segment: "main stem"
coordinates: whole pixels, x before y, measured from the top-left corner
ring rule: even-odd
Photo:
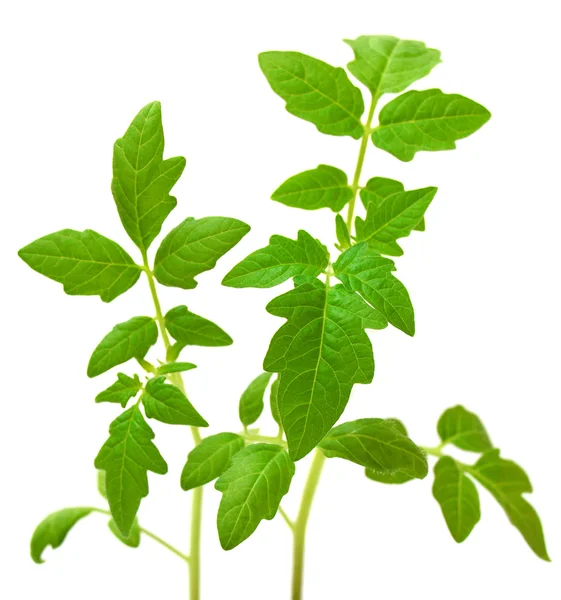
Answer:
[[[200,600],[200,550],[203,492],[202,486],[194,489],[192,493],[192,502],[189,559],[188,565],[189,575],[189,600]],[[147,255],[143,251],[143,267],[147,276],[150,290],[156,314],[156,319],[165,348],[166,354],[171,345],[171,342],[167,332],[153,274],[149,266]],[[174,373],[169,376],[174,384],[186,395],[184,383],[180,373]],[[190,427],[195,446],[199,444],[202,440],[198,427]]]

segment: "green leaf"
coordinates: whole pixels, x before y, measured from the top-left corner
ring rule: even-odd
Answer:
[[[120,364],[124,363],[133,358],[144,358],[149,349],[157,341],[158,333],[157,326],[152,317],[135,317],[125,322],[118,324],[103,338],[94,351],[89,361],[87,373],[89,377],[95,377]]]
[[[153,418],[164,423],[184,425],[199,427],[207,427],[208,424],[192,405],[184,394],[178,387],[166,383],[166,379],[163,375],[149,380],[143,393],[141,398],[148,418]]]
[[[97,395],[95,399],[96,403],[105,402],[119,403],[124,408],[129,400],[135,396],[142,387],[139,377],[136,375],[132,378],[122,373],[117,373],[117,381],[108,388]]]
[[[351,245],[351,240],[349,232],[345,221],[341,215],[337,214],[335,219],[336,225],[336,235],[341,249],[343,250],[348,249]]]
[[[160,366],[157,370],[158,375],[162,375],[174,373],[183,372],[197,368],[193,363],[183,362],[172,362]]]
[[[398,192],[387,197],[378,204],[371,202],[368,208],[367,217],[365,221],[357,219],[356,224],[358,241],[367,241],[370,248],[384,254],[395,256],[399,256],[403,254],[401,247],[396,243],[397,239],[408,236],[423,218],[424,214],[438,190],[435,186],[415,190]]]
[[[275,422],[279,425],[281,425],[281,419],[278,406],[278,390],[280,381],[277,376],[271,385],[270,392],[270,406],[271,414]]]
[[[402,91],[415,81],[427,75],[440,61],[440,51],[433,49],[427,48],[423,42],[408,40],[402,40],[391,36],[377,35],[359,36],[356,40],[344,40],[354,50],[355,60],[347,64],[350,72],[371,91],[376,98],[385,93],[397,93]]]
[[[70,295],[99,295],[103,302],[109,302],[132,287],[140,277],[141,269],[120,245],[90,229],[81,232],[69,229],[65,229],[40,238],[23,248],[17,253],[32,269],[59,283],[63,284],[65,292]]]
[[[466,410],[463,406],[458,405],[445,411],[440,418],[437,425],[437,430],[443,444],[452,444],[463,450],[474,452],[484,452],[493,448],[492,444],[482,422],[477,415]]]
[[[417,151],[434,151],[455,149],[455,140],[466,138],[484,125],[490,118],[490,113],[484,107],[469,99],[457,94],[444,94],[439,88],[421,91],[410,91],[398,97],[386,105],[379,114],[380,125],[372,132],[372,141],[377,147],[390,153],[402,161],[411,161]]]
[[[379,324],[376,311],[364,303],[358,295],[346,292],[341,285],[327,290],[324,284],[316,279],[302,283],[292,290],[272,300],[266,308],[271,314],[288,319],[274,336],[264,361],[265,370],[279,373],[278,406],[283,426],[286,433],[291,457],[295,460],[300,459],[313,449],[340,417],[348,401],[354,383],[371,383],[374,372],[374,363],[371,343],[363,328]]]
[[[512,461],[501,458],[497,449],[485,453],[468,472],[476,478],[484,487],[488,489],[505,511],[512,525],[517,528],[536,555],[545,561],[549,561],[542,526],[538,515],[534,508],[523,498],[522,494],[531,492],[532,488],[528,477],[522,468]]]
[[[153,442],[154,433],[141,414],[138,403],[125,411],[111,423],[109,430],[110,435],[95,459],[95,467],[106,472],[106,486],[107,496],[112,515],[121,533],[127,538],[131,529],[142,498],[148,495],[147,470],[164,475],[167,471],[167,465]]]
[[[106,476],[105,471],[101,470],[97,470],[97,485],[98,491],[103,498],[107,500],[106,480]]]
[[[76,523],[93,512],[93,508],[81,507],[75,508],[68,508],[60,510],[49,515],[38,525],[33,534],[30,546],[31,557],[35,563],[39,564],[43,563],[42,554],[46,547],[50,545],[54,549],[60,547],[64,541],[67,535]]]
[[[309,210],[313,210],[327,207],[336,212],[340,212],[352,197],[352,189],[348,184],[347,175],[339,169],[328,165],[320,164],[317,168],[300,173],[288,179],[272,194],[271,198],[287,206]]]
[[[177,355],[184,346],[188,345],[207,346],[214,347],[231,345],[233,342],[232,338],[216,324],[194,313],[190,312],[186,306],[182,305],[169,310],[165,317],[165,324],[166,328],[172,337],[178,342]],[[173,357],[167,356],[168,360],[173,360],[178,357],[174,353]]]
[[[154,272],[156,279],[163,285],[188,289],[196,288],[197,282],[195,276],[214,268],[218,260],[238,243],[251,230],[248,225],[236,219],[224,217],[207,217],[199,219],[189,217],[171,231],[163,240],[156,254]]]
[[[319,446],[329,458],[337,457],[345,459],[378,472],[392,473],[398,471],[416,478],[422,479],[427,475],[428,467],[426,456],[407,436],[400,432],[393,421],[375,418],[366,418],[342,424],[332,429],[321,442]]]
[[[461,470],[454,459],[448,456],[444,456],[439,459],[434,468],[435,479],[432,492],[435,498],[440,505],[446,522],[452,536],[456,542],[461,543],[467,538],[480,519],[480,509],[479,496],[476,486]]]
[[[123,226],[132,240],[142,252],[146,252],[153,240],[157,237],[166,218],[176,205],[176,199],[169,194],[184,170],[186,160],[182,157],[176,157],[163,160],[164,140],[160,102],[152,102],[144,107],[137,115],[122,138],[118,139],[114,146],[112,192]]]
[[[186,491],[207,484],[223,474],[230,465],[232,457],[238,452],[244,448],[244,439],[237,434],[225,432],[210,436],[203,439],[189,454],[181,475],[181,488]]]
[[[140,544],[141,538],[141,533],[137,518],[134,519],[134,520],[128,536],[125,537],[121,532],[113,519],[108,522],[108,526],[110,530],[115,536],[117,539],[126,545],[133,548],[137,548]]]
[[[239,416],[240,420],[244,426],[248,426],[256,422],[264,408],[264,395],[272,373],[262,373],[251,382],[240,398],[239,407]]]
[[[288,52],[272,51],[259,54],[259,64],[273,91],[286,101],[286,110],[296,116],[315,124],[320,132],[332,135],[348,135],[358,140],[362,135],[363,127],[360,119],[364,111],[364,104],[361,92],[350,81],[345,71],[341,68],[337,68],[319,60],[298,52]]]
[[[240,288],[247,287],[267,288],[275,286],[295,276],[306,276],[315,277],[324,271],[329,262],[329,255],[325,246],[305,231],[300,230],[296,241],[279,235],[274,235],[270,238],[269,245],[252,253],[232,269],[224,278],[222,282],[225,286]]]
[[[260,443],[248,446],[233,455],[231,467],[218,479],[215,485],[216,489],[223,493],[219,508],[217,522],[220,541],[223,549],[229,550],[237,546],[253,533],[262,519],[270,520],[274,518],[283,496],[288,492],[295,469],[294,463],[280,446]]]
[[[392,273],[395,268],[393,261],[381,256],[375,251],[369,248],[367,242],[361,242],[342,253],[333,266],[335,274],[342,282],[347,290],[359,292],[365,299],[369,303],[386,317],[390,323],[407,334],[413,336],[415,331],[414,312],[409,295],[405,287]]]

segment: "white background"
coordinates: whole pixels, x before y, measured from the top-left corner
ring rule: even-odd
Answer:
[[[3,4],[0,25],[2,68],[2,237],[2,504],[0,596],[7,599],[187,598],[187,575],[182,563],[146,538],[137,551],[122,546],[111,536],[102,517],[94,515],[76,527],[60,550],[46,552],[47,564],[37,567],[28,557],[28,542],[35,525],[49,512],[68,505],[100,505],[92,463],[117,407],[93,404],[95,395],[114,380],[112,372],[90,381],[84,372],[92,349],[115,323],[152,311],[145,281],[107,306],[96,297],[66,297],[61,286],[34,273],[17,258],[16,250],[38,237],[65,227],[96,229],[137,255],[121,226],[109,191],[112,146],[141,106],[157,98],[163,103],[167,156],[185,155],[188,167],[174,192],[179,202],[164,231],[188,216],[229,215],[251,223],[252,232],[188,293],[174,288],[161,291],[165,309],[181,303],[221,324],[236,340],[231,348],[190,350],[183,355],[200,367],[185,376],[191,399],[212,425],[209,431],[238,430],[237,401],[246,384],[259,373],[268,342],[282,321],[265,313],[264,304],[280,290],[223,289],[219,280],[239,260],[278,233],[293,237],[301,226],[331,245],[334,240],[333,214],[326,209],[311,214],[268,201],[271,192],[290,175],[326,162],[352,172],[359,145],[353,139],[320,135],[312,125],[288,114],[259,71],[256,55],[263,50],[300,50],[341,66],[351,59],[351,50],[340,40],[364,34],[388,34],[424,41],[442,51],[444,62],[413,88],[437,87],[473,98],[492,110],[492,121],[452,152],[420,153],[412,163],[403,163],[370,145],[363,174],[398,178],[408,189],[436,184],[440,189],[427,215],[427,231],[404,240],[405,257],[398,259],[399,278],[408,286],[416,309],[417,333],[413,339],[392,328],[372,335],[378,365],[374,385],[356,387],[344,418],[397,416],[406,423],[415,442],[436,445],[435,423],[443,410],[459,402],[480,415],[504,456],[517,460],[529,472],[536,491],[529,498],[542,516],[553,564],[536,559],[489,495],[482,491],[482,520],[465,544],[454,544],[431,492],[432,476],[399,488],[366,481],[360,468],[337,459],[328,462],[310,521],[306,586],[306,599],[368,598],[537,598],[545,600],[560,598],[561,535],[559,470],[560,206],[559,45],[555,2],[320,1],[246,2],[73,2],[9,0]],[[214,524],[219,494],[208,486],[204,511],[203,599],[283,600],[289,597],[290,542],[288,529],[280,519],[263,522],[250,540],[227,554],[220,549]],[[150,475],[151,494],[141,506],[141,523],[186,550],[190,499],[178,486],[179,474],[191,443],[187,429],[154,424],[158,444],[171,469],[166,477]],[[294,515],[306,467],[303,460],[285,506]],[[274,432],[270,418],[263,420],[264,432]]]

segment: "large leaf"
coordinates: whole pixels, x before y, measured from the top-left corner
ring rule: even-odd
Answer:
[[[398,192],[387,197],[378,204],[371,202],[368,209],[367,217],[365,221],[357,219],[356,223],[358,240],[367,242],[370,248],[380,253],[395,256],[399,256],[403,254],[401,247],[396,243],[397,239],[408,236],[423,218],[424,214],[438,190],[435,186],[415,190]]]
[[[269,245],[252,253],[232,269],[224,278],[223,285],[236,288],[251,287],[266,288],[275,286],[295,276],[306,276],[315,277],[324,271],[329,261],[329,255],[325,246],[305,231],[300,229],[297,239],[293,240],[279,235],[274,235],[270,238]]]
[[[105,471],[105,486],[108,500],[112,515],[123,536],[128,537],[142,498],[148,495],[148,487],[147,470],[164,475],[167,471],[167,465],[153,442],[154,434],[142,415],[138,403],[124,412],[111,423],[109,430],[110,435],[95,459],[95,467]]]
[[[378,472],[392,473],[397,471],[416,478],[424,478],[428,471],[426,456],[408,437],[396,428],[393,421],[375,418],[365,418],[339,425],[331,430],[319,445],[327,457],[336,457],[345,459]]]
[[[196,276],[215,267],[218,260],[238,243],[251,230],[248,225],[236,219],[225,217],[206,217],[199,219],[189,217],[171,231],[163,240],[156,254],[154,272],[156,279],[163,285],[188,289],[196,288],[197,283]]]
[[[160,102],[152,102],[144,107],[136,116],[122,138],[118,139],[114,146],[112,192],[123,225],[129,236],[141,251],[145,252],[160,231],[163,223],[176,204],[176,199],[169,194],[184,170],[185,160],[182,156],[163,160],[164,140]]]
[[[288,206],[309,210],[313,210],[326,207],[336,212],[340,212],[352,197],[352,189],[348,184],[347,175],[341,170],[331,166],[320,164],[317,168],[300,173],[286,180],[272,195],[272,199]]]
[[[216,324],[194,313],[190,312],[186,306],[182,305],[169,310],[165,317],[165,324],[166,328],[174,339],[183,347],[187,345],[207,346],[214,347],[231,345],[233,342],[232,338]]]
[[[402,161],[411,161],[417,151],[433,151],[454,149],[456,140],[467,137],[476,131],[488,121],[491,115],[483,106],[458,94],[444,94],[439,88],[422,91],[410,91],[398,97],[386,105],[379,114],[379,126],[372,132],[372,141],[378,147],[392,154]]]
[[[259,64],[273,90],[286,101],[286,110],[292,114],[315,124],[320,132],[332,135],[348,135],[358,140],[364,132],[360,119],[364,111],[364,103],[360,90],[353,85],[343,69],[334,67],[322,61],[298,52],[288,52],[272,51],[259,54]]]
[[[243,393],[240,399],[239,406],[239,416],[240,420],[244,426],[248,426],[256,422],[264,408],[264,394],[272,374],[270,373],[260,373],[249,385]]]
[[[444,456],[439,459],[434,468],[435,477],[433,487],[433,495],[440,505],[446,522],[452,536],[456,542],[461,543],[467,538],[480,519],[480,507],[478,491],[474,484],[461,470],[454,459],[448,456]]]
[[[230,468],[218,479],[215,486],[223,495],[219,506],[217,522],[220,542],[224,550],[228,550],[237,546],[253,533],[262,519],[270,520],[274,518],[282,498],[288,491],[295,469],[294,464],[285,451],[279,446],[271,444],[255,444],[242,449],[233,456]]]
[[[94,509],[86,507],[78,507],[76,508],[68,508],[60,510],[49,515],[38,525],[33,534],[31,541],[30,548],[31,556],[34,562],[39,564],[44,562],[42,555],[46,547],[50,545],[54,549],[60,547],[64,541],[67,535],[77,522],[90,514]]]
[[[70,295],[99,295],[104,302],[109,302],[132,287],[141,275],[141,269],[120,245],[92,230],[88,229],[82,232],[66,229],[43,237],[22,248],[17,254],[34,270],[62,284],[66,293]]]
[[[157,340],[158,334],[157,325],[152,317],[135,317],[125,322],[116,325],[109,334],[105,336],[95,349],[89,361],[87,373],[89,377],[94,377],[108,370],[133,358],[144,358],[149,349]]]
[[[443,444],[452,444],[463,450],[475,452],[484,452],[493,448],[492,444],[483,424],[477,415],[465,409],[463,406],[458,405],[445,411],[440,418],[437,425],[437,430]]]
[[[128,401],[138,393],[142,387],[142,385],[138,376],[130,377],[122,373],[117,373],[117,381],[108,388],[97,395],[95,399],[96,402],[107,402],[118,403],[125,407]]]
[[[204,438],[189,454],[181,475],[181,487],[186,491],[207,484],[223,474],[230,465],[233,456],[244,447],[244,439],[237,434],[224,432]]]
[[[174,385],[166,383],[166,376],[159,376],[149,380],[141,397],[147,417],[155,419],[163,423],[185,425],[199,427],[206,427],[208,424],[192,405],[182,391]]]
[[[407,40],[402,40],[391,36],[379,35],[366,35],[359,37],[355,40],[344,40],[353,50],[356,58],[347,65],[350,72],[371,91],[374,97],[378,97],[385,93],[397,93],[402,91],[415,81],[425,76],[440,62],[440,51],[429,48],[422,42]]]
[[[469,471],[482,485],[488,489],[505,511],[511,523],[517,528],[536,555],[546,561],[550,560],[547,551],[542,526],[538,515],[535,510],[524,498],[522,494],[531,492],[532,488],[528,477],[521,467],[512,461],[501,458],[497,449],[485,453]]]
[[[266,308],[271,314],[288,319],[274,336],[264,361],[264,370],[281,373],[277,400],[283,426],[286,433],[291,457],[295,460],[302,458],[314,448],[339,418],[347,403],[354,383],[371,383],[374,372],[374,363],[371,343],[363,328],[383,328],[386,322],[356,294],[349,293],[340,286],[328,289],[318,280],[304,281],[294,289],[272,300]]]
[[[393,261],[381,256],[375,251],[369,248],[367,242],[362,242],[355,245],[343,253],[333,265],[335,274],[349,291],[359,292],[369,303],[387,318],[389,322],[399,329],[412,336],[415,330],[413,307],[407,291],[403,284],[391,273],[395,268]]]

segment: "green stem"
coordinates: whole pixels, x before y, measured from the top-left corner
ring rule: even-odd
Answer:
[[[325,456],[321,450],[316,449],[304,489],[300,506],[297,518],[293,525],[294,540],[293,551],[293,568],[292,591],[292,600],[301,600],[302,596],[304,558],[306,530],[313,500],[319,481],[325,460]]]

